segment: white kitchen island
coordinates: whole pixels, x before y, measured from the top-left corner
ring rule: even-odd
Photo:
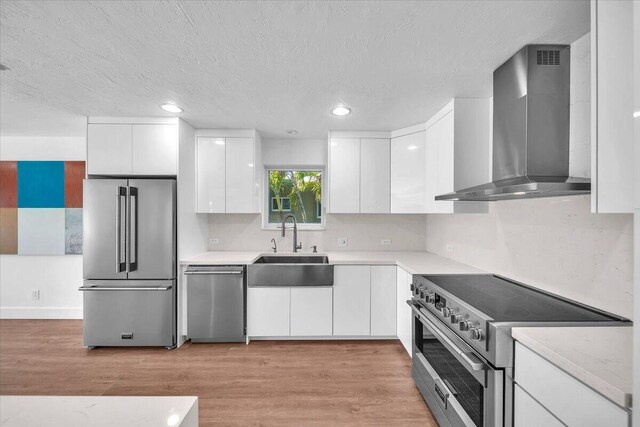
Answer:
[[[167,426],[172,427],[198,427],[198,398],[194,396],[151,396],[147,397],[117,396],[0,396],[0,426],[5,427],[55,427],[59,426],[98,427],[128,426],[145,427]]]

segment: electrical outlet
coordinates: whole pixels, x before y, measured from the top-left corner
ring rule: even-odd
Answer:
[[[217,238],[209,238],[209,241],[208,239],[209,244],[219,244],[220,242],[221,241]]]
[[[380,243],[383,246],[387,246],[391,245],[391,240],[389,239],[382,239],[381,238]]]
[[[450,243],[446,245],[446,251],[449,252],[454,252],[454,245]]]
[[[31,293],[31,299],[34,300],[39,300],[40,298],[40,290],[32,290]]]
[[[338,238],[337,241],[337,246],[340,247],[347,247],[348,245],[348,239],[345,237],[341,238]]]

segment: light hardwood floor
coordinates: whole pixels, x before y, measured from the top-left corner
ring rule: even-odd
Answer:
[[[169,351],[162,348],[100,348],[90,351],[82,347],[82,322],[75,320],[0,320],[0,394],[49,395],[194,395],[199,397],[200,425],[409,425],[438,426],[412,381],[410,360],[399,341],[254,341],[249,344],[186,344],[181,348]]]

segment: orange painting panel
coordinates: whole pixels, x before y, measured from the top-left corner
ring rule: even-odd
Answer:
[[[0,161],[0,208],[17,208],[17,161]]]
[[[0,254],[17,254],[18,250],[18,240],[17,236],[18,224],[18,208],[0,208]]]
[[[65,208],[83,208],[83,180],[85,177],[85,161],[65,161]]]

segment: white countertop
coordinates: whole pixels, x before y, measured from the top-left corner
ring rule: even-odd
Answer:
[[[535,327],[533,328],[512,328],[512,336],[518,341],[620,406],[627,408],[631,408],[632,392],[632,343],[633,327]]]
[[[358,264],[365,265],[397,265],[411,274],[481,274],[487,272],[428,252],[391,251],[387,252],[379,251],[364,252],[348,251],[338,251],[314,254],[315,255],[327,255],[331,264],[340,265]],[[275,255],[271,253],[266,253],[254,251],[210,251],[180,261],[180,265],[198,265],[251,264],[259,257],[263,255]],[[280,252],[276,255],[295,255],[291,253]],[[299,253],[296,255],[312,255],[308,253]]]
[[[170,397],[166,396],[158,397],[82,396],[0,396],[0,423],[1,427],[80,426],[105,427],[122,426],[152,427],[163,426],[198,427],[198,397]]]

